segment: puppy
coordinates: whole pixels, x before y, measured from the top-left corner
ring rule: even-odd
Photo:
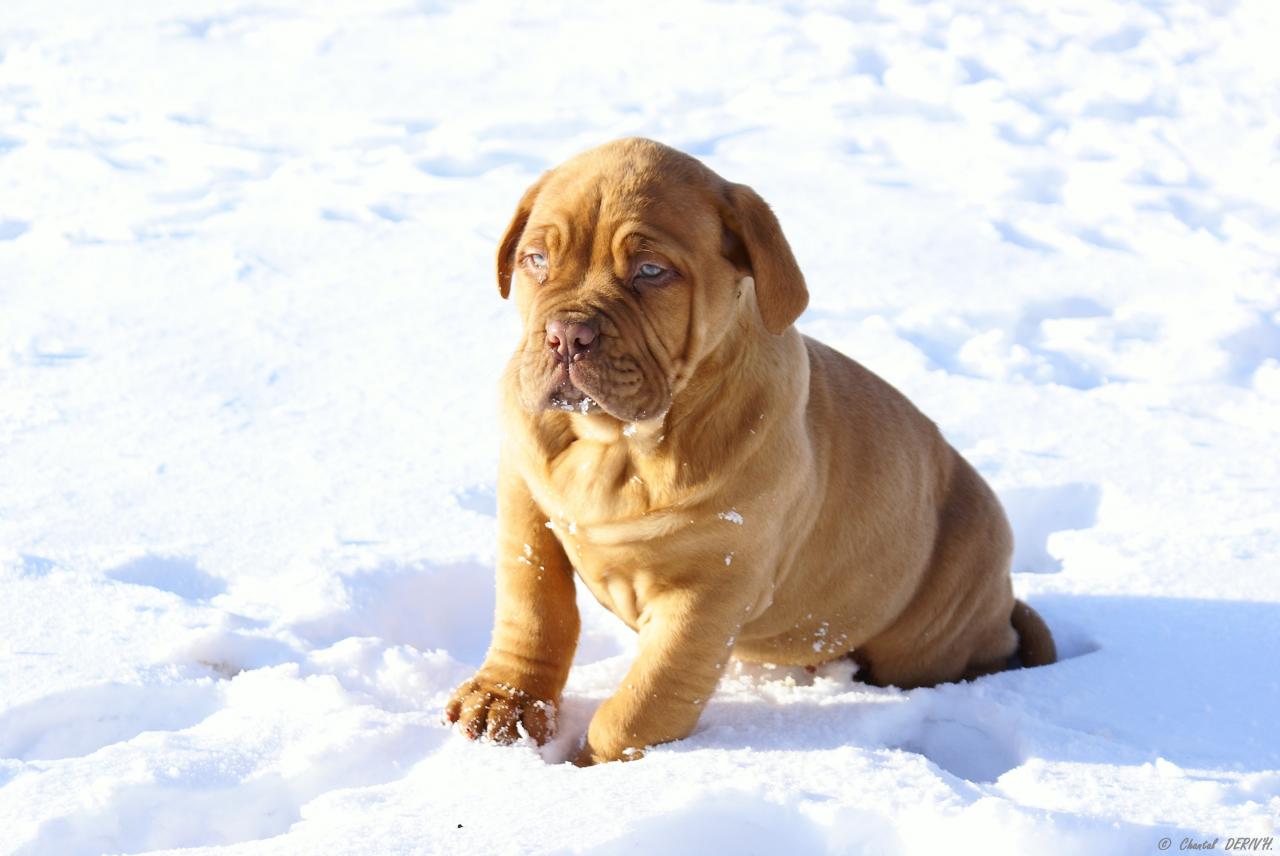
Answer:
[[[525,330],[503,379],[504,442],[498,487],[499,549],[495,627],[485,663],[452,697],[445,714],[471,737],[547,740],[554,727],[554,708],[568,676],[579,630],[574,573],[611,612],[639,633],[638,656],[617,692],[596,710],[578,760],[580,764],[639,757],[644,747],[689,735],[731,655],[743,660],[810,666],[852,655],[862,681],[907,688],[963,679],[1007,668],[1015,656],[1026,667],[1055,661],[1053,638],[1036,612],[1014,599],[1010,579],[1011,531],[995,495],[978,474],[908,400],[869,370],[792,327],[809,300],[804,280],[774,213],[751,188],[724,180],[696,159],[650,140],[626,138],[589,151],[544,174],[522,197],[497,253],[497,281],[502,298],[513,293]]]

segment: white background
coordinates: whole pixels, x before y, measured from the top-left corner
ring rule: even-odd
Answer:
[[[0,851],[79,854],[203,846],[226,852],[1146,853],[1160,838],[1274,835],[1280,808],[1280,574],[1280,50],[1280,6],[1271,1],[722,3],[89,2],[5,0],[0,26]],[[628,665],[631,633],[590,601],[557,742],[542,750],[469,744],[438,722],[448,691],[481,661],[491,625],[497,377],[518,329],[493,280],[494,246],[522,190],[543,170],[584,147],[637,133],[686,149],[773,203],[808,277],[813,299],[799,327],[854,356],[908,393],[1002,494],[1019,536],[1015,587],[1050,621],[1065,659],[1055,666],[907,693],[851,683],[849,670],[731,669],[693,737],[630,763],[580,770],[560,762]]]

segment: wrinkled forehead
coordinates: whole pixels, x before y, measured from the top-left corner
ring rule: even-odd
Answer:
[[[695,161],[696,170],[679,163],[622,161],[603,164],[567,164],[550,175],[533,208],[525,232],[524,241],[540,240],[554,252],[590,253],[593,257],[615,252],[621,247],[632,249],[641,247],[683,256],[720,243],[721,222],[715,200],[714,176]]]

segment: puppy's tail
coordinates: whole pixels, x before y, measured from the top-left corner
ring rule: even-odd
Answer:
[[[1023,667],[1037,667],[1054,663],[1057,659],[1056,647],[1050,630],[1039,614],[1032,608],[1020,600],[1016,600],[1011,617],[1011,622],[1019,638],[1017,655]]]

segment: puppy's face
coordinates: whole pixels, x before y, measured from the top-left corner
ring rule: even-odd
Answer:
[[[661,417],[701,358],[714,349],[739,315],[742,278],[753,273],[764,327],[778,333],[798,315],[808,297],[797,268],[772,290],[792,292],[770,303],[761,287],[758,255],[781,252],[794,270],[794,262],[773,216],[749,189],[725,182],[694,159],[649,140],[621,140],[584,153],[546,174],[526,192],[499,251],[498,278],[503,295],[512,288],[525,326],[515,362],[517,393],[527,410],[562,409],[604,415],[628,422]],[[769,235],[763,239],[753,234],[753,221],[763,219]],[[770,319],[766,303],[779,315]]]

